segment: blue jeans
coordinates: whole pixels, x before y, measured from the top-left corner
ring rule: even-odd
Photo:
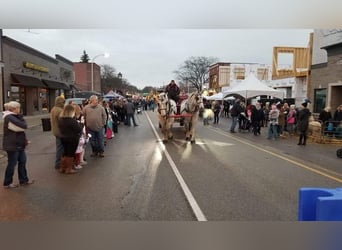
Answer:
[[[126,123],[129,127],[131,124],[130,120],[132,119],[134,126],[136,126],[137,125],[135,121],[134,114],[126,114],[126,120],[127,118]]]
[[[59,169],[61,161],[61,158],[63,154],[64,150],[64,148],[61,141],[61,138],[56,136],[55,139],[56,137],[56,151],[55,168],[58,169]]]
[[[93,154],[94,153],[103,153],[104,151],[104,128],[103,128],[98,131],[94,131],[89,129],[89,133],[91,134],[90,141],[89,139]]]
[[[276,140],[278,137],[278,125],[276,124],[272,125],[274,124],[270,124],[269,126],[268,133],[268,137],[266,138],[271,139],[272,139],[273,136]]]
[[[237,124],[237,121],[238,117],[236,116],[232,116],[232,122],[231,126],[230,131],[234,131]]]
[[[5,177],[3,185],[6,186],[12,183],[13,182],[13,178],[15,167],[18,162],[18,172],[19,184],[23,184],[29,181],[28,176],[27,178],[26,163],[26,154],[24,149],[20,150],[14,151],[7,151],[8,164],[5,173]]]

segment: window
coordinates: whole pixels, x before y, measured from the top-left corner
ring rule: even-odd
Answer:
[[[326,105],[326,101],[327,89],[315,89],[314,92],[314,111],[315,113],[319,113],[324,109]]]
[[[239,68],[235,68],[234,71],[234,76],[236,80],[244,80],[245,78],[245,68],[241,68],[241,67]]]

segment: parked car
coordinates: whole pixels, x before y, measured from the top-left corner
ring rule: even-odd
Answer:
[[[78,105],[82,105],[83,100],[87,100],[84,98],[67,98],[65,101],[65,105],[70,104],[71,102]]]

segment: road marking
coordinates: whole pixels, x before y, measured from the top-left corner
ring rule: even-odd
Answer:
[[[167,159],[180,185],[193,212],[195,216],[198,221],[207,221],[206,217],[205,216],[200,208],[198,204],[187,185],[182,177],[175,164],[158,134],[152,122],[147,113],[145,113],[146,116],[152,128],[154,133],[157,138],[158,143],[162,151],[164,152]]]
[[[216,132],[225,136],[233,139],[242,143],[250,146],[260,151],[262,151],[269,154],[273,156],[281,159],[291,163],[300,167],[306,169],[310,171],[328,178],[336,181],[340,183],[342,183],[342,179],[338,178],[311,167],[304,164],[288,158],[278,154],[265,149],[261,148],[246,141],[233,136],[231,136],[216,129],[208,128]]]

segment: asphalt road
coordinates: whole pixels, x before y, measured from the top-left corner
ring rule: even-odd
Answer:
[[[121,124],[117,135],[107,142],[104,158],[89,158],[89,147],[86,154],[88,165],[74,175],[61,175],[53,169],[55,147],[54,138],[50,132],[42,132],[41,125],[30,128],[27,132],[29,138],[32,142],[27,149],[28,160],[27,167],[30,178],[36,179],[36,183],[31,186],[8,190],[0,188],[0,221],[7,221],[98,221],[198,221],[198,210],[208,221],[296,221],[298,210],[298,190],[302,187],[324,187],[333,188],[341,186],[342,180],[341,160],[336,158],[335,151],[340,146],[315,144],[310,142],[304,147],[296,146],[296,138],[267,141],[264,129],[261,136],[255,136],[249,133],[229,134],[229,120],[223,117],[218,125],[203,126],[201,122],[198,124],[196,144],[185,142],[182,128],[176,124],[173,130],[175,134],[174,140],[164,145],[155,134],[155,130],[160,135],[156,114],[149,111],[137,116],[139,127],[128,127]],[[0,160],[0,175],[3,176],[6,165],[6,157]],[[189,189],[184,191],[184,186]]]

